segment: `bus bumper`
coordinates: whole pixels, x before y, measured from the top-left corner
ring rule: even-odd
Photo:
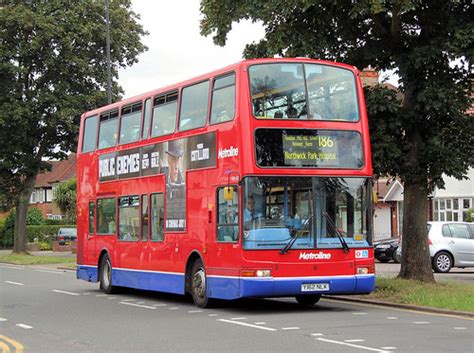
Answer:
[[[228,278],[214,278],[208,282],[211,297],[223,299],[235,299],[245,297],[275,297],[292,296],[306,294],[364,294],[372,292],[375,287],[375,275],[370,274],[368,275],[359,275],[316,277],[295,277],[273,278],[244,278],[240,277]],[[327,288],[323,290],[319,289],[315,291],[303,291],[303,285],[308,285],[317,284]]]

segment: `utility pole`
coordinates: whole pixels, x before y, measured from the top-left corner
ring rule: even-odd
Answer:
[[[108,104],[112,104],[111,82],[111,75],[110,42],[110,30],[109,9],[109,0],[105,0],[106,22],[106,44],[107,66],[107,86]]]

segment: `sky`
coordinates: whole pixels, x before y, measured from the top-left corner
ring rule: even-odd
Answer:
[[[119,71],[119,83],[125,91],[124,99],[201,75],[240,61],[245,45],[254,41],[257,42],[264,37],[264,30],[261,24],[244,21],[234,25],[228,36],[226,46],[222,48],[213,44],[212,36],[204,37],[200,35],[199,22],[202,16],[199,10],[200,0],[176,0],[172,1],[132,0],[132,7],[134,12],[140,15],[140,22],[149,34],[143,38],[144,44],[148,47],[148,51],[139,56],[139,62]],[[397,78],[390,73],[382,73],[380,79],[389,78],[389,82],[397,86]]]
[[[260,40],[264,35],[264,31],[261,25],[253,24],[249,21],[242,22],[234,25],[233,30],[229,33],[226,47],[220,47],[213,44],[212,36],[204,37],[200,35],[199,21],[202,16],[199,10],[200,0],[149,1],[143,0],[132,0],[132,9],[141,17],[140,22],[150,35],[143,37],[144,44],[148,47],[148,51],[139,56],[139,62],[119,71],[119,83],[125,91],[124,98],[130,97],[201,75],[237,62],[241,60],[245,44]]]

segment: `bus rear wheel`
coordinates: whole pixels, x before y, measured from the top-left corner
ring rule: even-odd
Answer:
[[[112,294],[116,292],[116,287],[112,285],[112,267],[109,255],[105,254],[101,260],[100,265],[100,272],[99,270],[100,278],[100,288],[104,293],[108,294]]]
[[[320,300],[321,296],[321,294],[310,294],[306,295],[299,295],[295,296],[295,298],[298,303],[299,304],[303,306],[311,306],[315,304]]]
[[[194,262],[192,269],[191,282],[191,294],[194,302],[196,306],[202,308],[206,308],[210,306],[211,302],[207,295],[206,277],[205,268],[202,260],[199,259]]]

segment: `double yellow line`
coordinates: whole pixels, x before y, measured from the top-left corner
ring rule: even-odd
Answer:
[[[0,335],[0,349],[1,353],[11,353],[10,347],[9,345],[13,346],[15,350],[12,352],[16,353],[23,353],[24,349],[23,345],[16,341],[10,338],[3,335]]]

